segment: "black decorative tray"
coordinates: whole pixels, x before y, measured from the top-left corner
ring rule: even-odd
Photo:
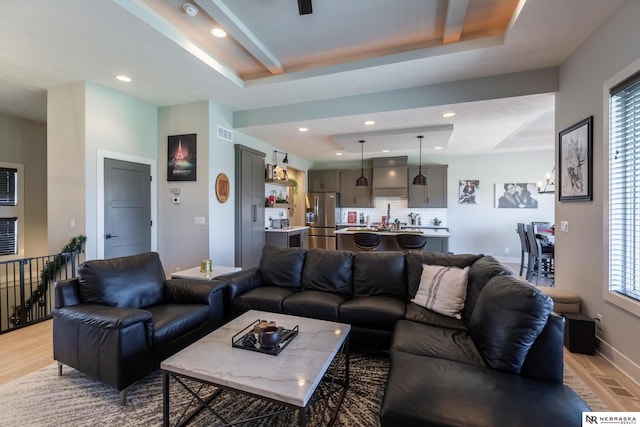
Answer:
[[[253,331],[255,325],[261,322],[261,319],[257,319],[232,337],[232,347],[253,351],[276,356],[298,335],[299,329],[298,324],[291,329],[282,328],[282,334],[279,344],[273,348],[265,348],[261,347]]]

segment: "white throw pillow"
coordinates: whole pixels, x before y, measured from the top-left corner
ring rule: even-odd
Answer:
[[[411,301],[416,304],[438,313],[459,319],[461,319],[461,310],[463,309],[467,290],[467,280],[469,267],[461,268],[446,266],[438,266],[423,264],[423,268],[419,288],[415,296]]]

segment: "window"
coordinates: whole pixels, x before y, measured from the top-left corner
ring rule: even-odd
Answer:
[[[0,256],[5,255],[13,255],[17,253],[17,220],[16,216],[11,218],[0,218]]]
[[[609,291],[621,294],[635,300],[640,300],[640,196],[636,191],[640,185],[640,73],[636,73],[619,84],[610,88],[609,118]]]
[[[18,169],[12,168],[0,167],[0,206],[15,206],[17,203],[17,185]]]
[[[23,177],[23,166],[19,164],[0,162],[0,260],[4,261],[16,259],[23,255],[23,247],[24,221],[20,220],[24,217],[23,189],[22,187]]]

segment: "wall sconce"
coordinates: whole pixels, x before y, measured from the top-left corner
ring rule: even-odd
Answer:
[[[553,194],[555,191],[555,166],[551,172],[546,174],[544,187],[542,187],[542,182],[538,180],[537,184],[538,194]]]
[[[288,153],[282,152],[275,150],[274,151],[275,164],[277,165],[277,153],[283,154],[285,155],[283,160],[282,161],[283,164],[288,164]]]

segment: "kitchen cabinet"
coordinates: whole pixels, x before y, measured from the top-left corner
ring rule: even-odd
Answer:
[[[239,144],[235,144],[235,164],[236,198],[235,214],[236,218],[235,231],[235,265],[246,269],[258,266],[265,241],[264,220],[265,180],[264,176],[265,160],[266,154]]]
[[[340,192],[339,183],[339,170],[308,170],[308,184],[309,192]]]
[[[305,249],[309,249],[309,232],[308,227],[292,227],[289,229],[275,229],[266,231],[266,244],[270,246],[285,247],[285,248],[294,247],[299,247]]]
[[[433,165],[422,168],[424,174],[427,178],[427,186],[412,185],[412,180],[418,174],[419,168],[415,167],[409,168],[408,173],[409,199],[408,204],[408,208],[443,208],[447,207],[447,165]]]
[[[374,207],[374,203],[371,189],[372,177],[373,173],[372,169],[364,169],[364,176],[368,179],[369,187],[356,187],[355,183],[361,174],[361,170],[340,170],[340,207]]]
[[[449,238],[447,237],[427,237],[427,243],[425,249],[426,251],[435,252],[447,253],[449,252],[448,248],[448,244]]]

